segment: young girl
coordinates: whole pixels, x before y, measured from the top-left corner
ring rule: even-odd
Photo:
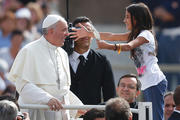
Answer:
[[[144,96],[145,101],[152,102],[153,110],[153,120],[163,120],[163,111],[164,101],[163,96],[166,90],[167,85],[167,81],[166,78],[160,69],[157,63],[158,61],[156,55],[156,48],[157,44],[154,36],[152,31],[153,21],[152,16],[148,8],[145,4],[141,3],[137,3],[139,4],[133,4],[127,7],[126,10],[124,22],[125,22],[127,30],[131,31],[130,32],[124,33],[108,33],[110,32],[103,33],[99,32],[101,41],[97,41],[98,47],[100,49],[105,49],[118,51],[119,55],[121,51],[130,51],[131,53],[131,57],[135,64],[137,68],[137,72],[139,76],[139,78],[142,84],[142,89]],[[97,36],[97,32],[92,31],[88,31],[84,26],[80,25],[82,29],[72,29],[76,32],[74,33],[70,33],[74,35],[73,37],[77,37],[77,39],[88,36],[91,37],[95,37]],[[127,41],[127,43],[115,44],[111,44],[101,40],[118,41]]]

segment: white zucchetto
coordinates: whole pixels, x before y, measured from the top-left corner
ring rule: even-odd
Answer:
[[[42,28],[47,28],[52,25],[58,22],[59,21],[64,21],[66,20],[62,17],[58,15],[48,15],[44,20],[42,26]]]

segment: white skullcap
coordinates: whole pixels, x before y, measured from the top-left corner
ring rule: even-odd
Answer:
[[[16,18],[23,18],[30,19],[31,17],[31,13],[29,9],[27,8],[21,8],[17,10],[15,14],[16,16]]]
[[[59,21],[64,21],[66,20],[62,17],[58,15],[48,15],[44,20],[42,24],[42,28],[47,28],[52,25],[58,22]]]

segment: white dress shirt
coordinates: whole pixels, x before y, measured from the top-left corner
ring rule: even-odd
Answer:
[[[72,68],[75,73],[76,73],[77,69],[78,66],[80,62],[79,57],[81,55],[83,55],[86,61],[87,60],[88,60],[87,56],[88,56],[90,49],[88,51],[82,54],[80,54],[75,51],[73,51],[73,53],[69,56],[69,60]]]

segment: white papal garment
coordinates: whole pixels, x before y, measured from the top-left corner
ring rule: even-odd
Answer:
[[[60,47],[56,47],[51,44],[42,36],[41,38],[35,41],[30,43],[23,48],[21,49],[16,58],[11,69],[8,77],[11,81],[15,82],[18,93],[19,92],[20,96],[19,100],[19,104],[25,103],[26,104],[47,104],[49,100],[53,97],[57,98],[61,101],[63,101],[66,105],[71,104],[82,105],[82,102],[69,90],[70,86],[70,79],[69,62],[68,57],[65,51]],[[67,110],[63,112],[57,112],[55,113],[50,111],[36,110],[33,110],[29,111],[31,118],[31,120],[62,120],[62,117],[65,116],[63,120],[69,119],[69,111]],[[58,87],[57,80],[59,75],[60,83],[59,85],[60,89],[58,89]],[[73,112],[73,117],[76,112]]]

